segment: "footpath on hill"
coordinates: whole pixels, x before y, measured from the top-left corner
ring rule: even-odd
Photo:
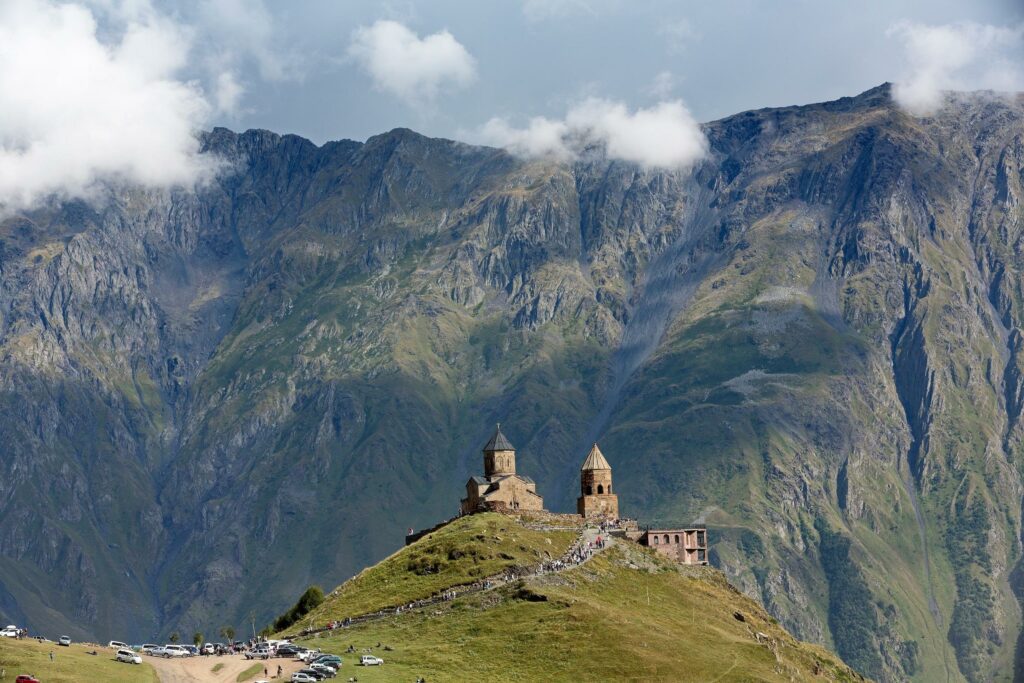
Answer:
[[[541,562],[530,567],[508,569],[470,584],[453,587],[430,597],[384,608],[335,621],[321,627],[311,627],[284,637],[289,638],[304,637],[398,615],[409,610],[419,609],[450,601],[463,596],[493,590],[520,580],[561,572],[582,565],[597,553],[611,547],[615,541],[606,531],[596,527],[584,527],[575,541],[564,555],[558,559]]]

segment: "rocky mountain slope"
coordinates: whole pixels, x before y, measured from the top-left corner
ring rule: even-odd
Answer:
[[[223,626],[270,619],[312,581],[331,586],[397,547],[404,530],[454,515],[464,480],[480,468],[479,446],[499,419],[550,508],[569,510],[586,447],[597,438],[613,466],[623,511],[648,520],[709,523],[716,564],[799,638],[826,644],[862,673],[880,680],[998,680],[1012,677],[1021,621],[1021,413],[1024,399],[1020,233],[1024,225],[1024,100],[963,95],[931,119],[901,113],[884,86],[837,102],[745,113],[705,125],[712,156],[690,172],[655,172],[608,160],[596,149],[575,163],[517,159],[504,152],[395,130],[365,141],[316,145],[293,136],[214,130],[203,143],[228,164],[215,184],[193,195],[118,188],[96,206],[72,202],[3,220],[0,231],[0,614],[31,626],[102,638]]]

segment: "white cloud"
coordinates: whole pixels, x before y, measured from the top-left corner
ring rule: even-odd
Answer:
[[[1020,63],[1024,55],[1024,25],[1012,28],[972,23],[931,25],[903,22],[890,28],[888,35],[902,40],[906,58],[905,76],[895,85],[894,96],[898,104],[912,113],[923,116],[932,113],[943,105],[947,92],[957,90],[973,91],[986,89],[1006,92],[1024,89],[1024,72]]]
[[[480,130],[476,137],[484,143],[507,148],[516,155],[529,157],[552,156],[565,160],[572,156],[566,139],[570,132],[569,127],[565,122],[539,117],[532,118],[526,128],[518,129],[513,127],[504,119],[496,117],[489,120]]]
[[[233,114],[237,112],[239,108],[239,104],[245,91],[244,87],[240,84],[234,72],[230,71],[222,71],[217,77],[214,92],[217,111],[224,114]]]
[[[570,109],[563,121],[552,120],[541,117],[532,119],[526,128],[515,128],[502,118],[491,119],[477,133],[476,138],[484,143],[505,147],[514,153],[524,156],[553,156],[557,158],[572,158],[586,145],[596,143],[604,145],[608,157],[635,163],[644,167],[671,169],[688,167],[708,154],[708,143],[699,126],[680,100],[662,102],[652,107],[631,112],[623,103],[597,98],[589,98]]]
[[[211,59],[216,62],[236,62],[246,58],[255,62],[261,78],[271,81],[279,81],[293,76],[294,67],[293,58],[278,53],[273,47],[274,21],[263,0],[200,0],[197,12],[200,26],[211,37],[218,48]]]
[[[464,87],[476,79],[475,61],[466,49],[446,29],[422,38],[400,23],[388,20],[380,20],[368,27],[360,27],[353,34],[348,53],[373,79],[375,88],[394,95],[411,105],[420,105],[431,102],[446,87]]]
[[[665,99],[669,97],[675,89],[678,81],[672,71],[664,70],[657,74],[649,85],[645,89],[646,93],[658,99]]]
[[[100,39],[95,16],[84,5],[59,3],[52,0],[4,0],[0,5],[0,205],[9,210],[28,207],[51,195],[89,198],[105,181],[120,180],[151,186],[190,186],[212,172],[213,162],[199,154],[195,131],[206,123],[211,109],[199,87],[176,76],[187,63],[190,41],[189,31],[154,13],[145,2],[132,2],[125,27],[113,37]]]

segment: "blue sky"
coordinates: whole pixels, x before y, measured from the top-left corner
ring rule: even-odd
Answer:
[[[68,197],[96,198],[113,183],[133,183],[155,188],[197,186],[224,169],[221,162],[201,153],[197,133],[220,124],[238,131],[256,127],[305,136],[318,143],[341,138],[362,139],[400,126],[433,135],[504,147],[519,155],[572,158],[583,145],[602,144],[610,157],[648,167],[685,170],[708,154],[700,123],[748,109],[822,101],[855,94],[886,81],[894,81],[896,102],[912,115],[927,116],[943,107],[948,90],[1024,91],[1024,0],[788,0],[645,1],[631,0],[388,1],[338,0],[1,0],[0,15],[0,213]]]
[[[905,0],[846,2],[823,0],[686,2],[593,0],[533,2],[330,2],[302,1],[266,3],[274,23],[273,50],[296,63],[296,78],[265,82],[249,63],[244,72],[247,89],[242,113],[219,120],[232,128],[260,127],[301,134],[320,142],[341,137],[360,139],[401,125],[434,135],[457,137],[498,115],[520,123],[530,116],[561,116],[573,102],[589,95],[621,101],[633,107],[648,106],[660,97],[651,87],[660,73],[669,90],[659,95],[682,99],[698,121],[712,120],[746,109],[821,101],[857,93],[885,81],[899,80],[906,65],[905,47],[889,30],[902,21],[931,26],[967,22],[1010,27],[1024,22],[1024,3],[1007,0]],[[444,89],[432,103],[412,105],[374,88],[372,81],[347,55],[353,31],[381,19],[397,20],[421,37],[447,29],[475,60],[478,76],[470,86]]]

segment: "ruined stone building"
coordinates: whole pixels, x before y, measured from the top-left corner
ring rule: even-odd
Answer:
[[[494,434],[483,448],[484,462],[484,476],[475,476],[470,478],[466,485],[467,496],[461,502],[461,513],[466,514],[487,510],[504,511],[533,510],[543,510],[543,499],[536,491],[536,484],[528,477],[516,474],[515,449],[502,432],[499,424]]]
[[[595,442],[581,468],[581,494],[577,501],[577,513],[585,518],[602,517],[616,520],[619,516],[618,497],[613,493],[611,467]]]
[[[683,564],[694,565],[708,565],[707,554],[707,533],[705,527],[696,527],[684,529],[648,529],[641,534],[638,540],[640,544],[654,549],[658,552]]]

